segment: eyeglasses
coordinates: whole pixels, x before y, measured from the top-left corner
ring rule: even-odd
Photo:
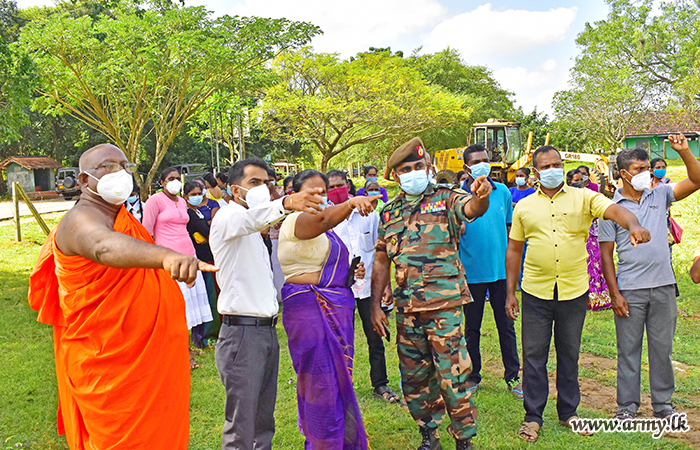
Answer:
[[[115,173],[123,169],[130,174],[134,174],[137,170],[137,164],[129,162],[123,164],[111,162],[109,163],[105,163],[98,166],[94,168],[87,170],[96,170],[101,169],[108,173]]]

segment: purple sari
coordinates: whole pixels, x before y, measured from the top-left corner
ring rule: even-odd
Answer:
[[[288,337],[288,345],[297,379],[297,395],[300,432],[306,437],[305,450],[364,450],[368,449],[367,436],[353,386],[354,331],[353,327],[355,300],[351,289],[345,285],[349,269],[349,257],[348,250],[336,234],[329,230],[326,234],[330,242],[330,253],[323,267],[318,285],[301,285],[285,283],[282,289],[283,305],[283,324]]]

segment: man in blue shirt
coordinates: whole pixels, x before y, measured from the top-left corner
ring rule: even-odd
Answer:
[[[514,322],[507,317],[505,307],[507,292],[505,262],[508,234],[512,219],[512,198],[507,186],[487,178],[492,186],[490,205],[486,213],[472,222],[466,223],[459,245],[460,258],[464,267],[473,302],[464,306],[466,320],[465,331],[467,346],[473,366],[472,371],[468,378],[468,387],[474,392],[478,389],[481,378],[480,332],[486,299],[488,293],[498,331],[503,364],[505,369],[504,378],[513,395],[521,401],[523,396],[519,375],[520,363],[518,353]],[[478,176],[490,174],[490,165],[487,151],[481,144],[473,144],[464,150],[464,171],[470,175],[461,187],[470,192],[470,185]]]

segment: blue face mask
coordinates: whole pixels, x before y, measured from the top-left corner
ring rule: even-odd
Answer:
[[[516,177],[515,180],[516,185],[519,186],[524,186],[526,183],[526,178],[524,177]]]
[[[191,205],[196,206],[200,205],[202,203],[203,199],[203,195],[199,195],[197,196],[190,196],[188,201]]]
[[[226,189],[227,192],[230,197],[233,197],[232,194],[230,187],[231,186],[227,186]]]
[[[540,182],[542,186],[549,189],[553,189],[557,187],[563,183],[564,179],[564,168],[551,168],[546,170],[538,171],[540,178]]]
[[[129,204],[133,204],[140,198],[138,197],[140,196],[136,195],[128,198],[127,200]]]
[[[370,176],[366,177],[366,181],[369,182],[378,182],[378,176],[376,176],[368,177]]]
[[[319,204],[319,205],[323,211],[324,210],[329,206],[330,206],[328,202],[328,197],[326,196],[322,196],[323,202]]]
[[[486,162],[482,162],[469,167],[473,180],[483,175],[487,176],[490,174],[491,168],[490,164]]]
[[[419,170],[414,170],[410,172],[401,174],[399,176],[401,188],[409,195],[421,195],[428,185],[429,182],[427,173],[424,168]]]
[[[373,196],[380,195],[380,191],[368,191],[367,194],[367,196]]]
[[[654,169],[654,176],[657,178],[662,179],[665,177],[666,173],[666,169]]]

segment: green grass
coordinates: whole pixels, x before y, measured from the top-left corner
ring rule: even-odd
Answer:
[[[55,433],[57,398],[51,331],[50,327],[36,322],[36,314],[27,304],[27,280],[45,237],[35,223],[29,222],[22,228],[24,240],[20,245],[14,242],[12,226],[0,225],[0,362],[0,443],[11,436],[10,444],[22,442],[24,448],[45,450],[66,449],[65,439]],[[673,401],[682,408],[699,407],[696,401],[700,392],[700,338],[697,332],[697,320],[691,315],[700,310],[700,289],[689,280],[688,272],[695,246],[700,237],[700,229],[695,220],[700,203],[697,195],[674,206],[674,215],[685,230],[683,242],[674,248],[674,264],[681,288],[679,308],[690,316],[679,316],[673,359],[689,365],[687,374],[677,376],[677,392]],[[485,371],[481,390],[476,396],[479,432],[475,440],[475,448],[504,449],[534,448],[515,436],[524,415],[522,405],[509,395],[501,378],[500,354],[494,320],[487,306],[483,328],[482,346],[484,365],[499,368],[494,372]],[[419,439],[416,426],[408,413],[397,406],[384,404],[372,397],[366,344],[357,318],[356,327],[356,389],[373,450],[404,450],[418,447]],[[200,368],[192,372],[190,450],[208,450],[219,448],[223,416],[224,394],[215,365],[213,350],[207,350],[197,358]],[[578,437],[557,424],[555,400],[551,399],[545,411],[545,423],[536,449],[605,449],[609,448],[644,449],[675,449],[688,448],[683,442],[664,438],[657,441],[643,434],[599,434],[591,438]],[[297,429],[295,379],[283,329],[279,326],[278,331],[282,350],[281,354],[274,448],[292,450],[303,448],[303,441]],[[615,335],[611,311],[588,313],[584,331],[582,351],[615,359]],[[394,343],[387,345],[387,355],[390,385],[394,390],[399,391],[398,362]],[[615,373],[599,368],[585,368],[580,376],[614,387]],[[607,417],[608,411],[594,411],[581,408],[579,412],[583,417]],[[447,450],[454,449],[454,441],[448,437],[442,425],[443,447]],[[672,164],[669,173],[672,178],[681,177],[682,168]],[[648,391],[647,375],[644,371],[643,387]],[[393,183],[386,186],[391,193],[397,190]],[[58,222],[53,218],[47,221],[51,228]],[[549,370],[556,369],[551,357]],[[520,321],[515,326],[520,336]]]

